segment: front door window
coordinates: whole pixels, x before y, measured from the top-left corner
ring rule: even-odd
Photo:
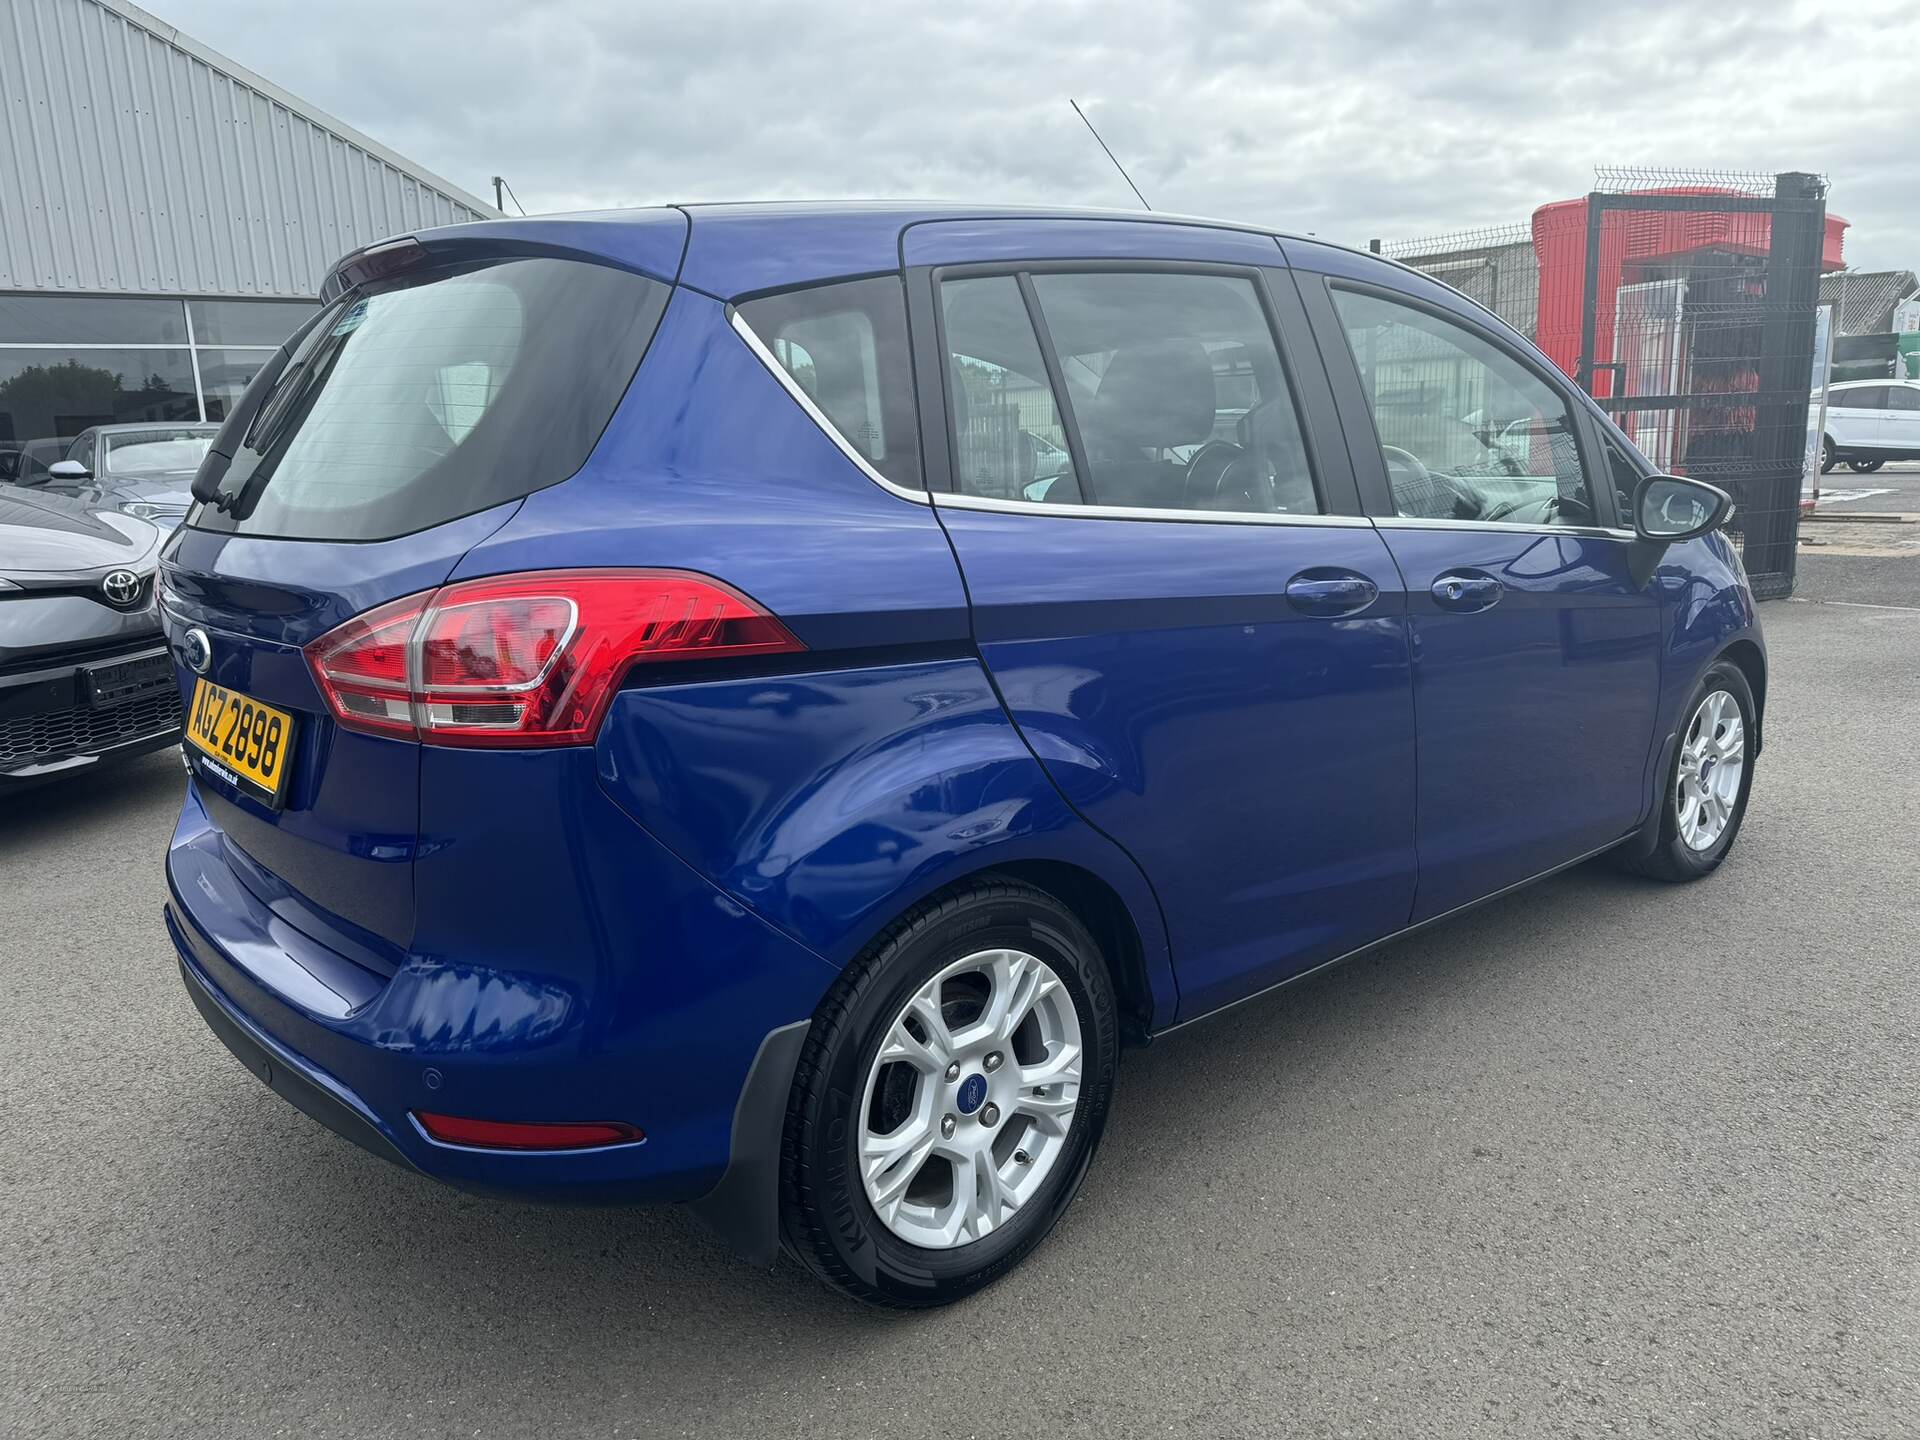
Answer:
[[[1370,294],[1335,288],[1335,303],[1361,376],[1387,468],[1396,514],[1406,518],[1554,526],[1593,526],[1597,517],[1568,402],[1532,369],[1469,329],[1421,309]]]

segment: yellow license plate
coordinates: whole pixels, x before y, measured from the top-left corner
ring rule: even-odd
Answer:
[[[229,691],[203,678],[196,682],[186,728],[186,741],[210,760],[213,771],[240,789],[276,806],[280,803],[289,767],[295,727],[295,716],[237,692]]]

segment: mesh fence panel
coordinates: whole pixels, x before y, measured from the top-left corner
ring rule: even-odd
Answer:
[[[1730,491],[1738,508],[1728,528],[1762,599],[1792,592],[1802,479],[1808,471],[1808,415],[1822,258],[1837,262],[1838,233],[1827,234],[1824,181],[1815,176],[1611,167],[1597,171],[1595,189],[1585,198],[1541,206],[1529,222],[1382,245],[1382,253],[1439,279],[1479,302],[1529,338],[1596,398],[1659,469],[1698,477]]]

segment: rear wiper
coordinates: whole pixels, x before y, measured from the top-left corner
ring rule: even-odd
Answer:
[[[231,463],[231,458],[209,449],[190,486],[190,493],[196,502],[211,505],[218,509],[224,509],[227,502],[220,489],[220,483]]]
[[[258,466],[238,492],[227,493],[220,488],[235,455],[248,446],[264,453],[294,406],[320,348],[316,345],[295,361],[294,353],[302,348],[316,323],[335,312],[333,307],[323,307],[291,336],[279,353],[280,368],[271,376],[263,392],[250,385],[201,463],[190,489],[195,500],[220,512],[243,517],[246,512],[238,508],[251,490],[257,493]],[[254,436],[262,421],[269,421],[274,435]],[[220,453],[219,440],[229,438],[228,453]]]
[[[218,489],[217,482],[213,492],[204,496],[197,493],[195,498],[200,500],[219,513],[229,512],[238,502],[245,489],[244,485],[240,491],[229,492]]]

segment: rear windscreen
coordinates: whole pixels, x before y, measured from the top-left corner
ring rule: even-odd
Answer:
[[[188,522],[201,529],[282,538],[376,541],[421,530],[563,481],[584,463],[626,389],[657,325],[670,287],[626,271],[572,260],[527,257],[423,274],[351,291],[313,326],[276,376],[270,366],[258,382],[270,387],[220,482],[220,503],[197,505]]]

